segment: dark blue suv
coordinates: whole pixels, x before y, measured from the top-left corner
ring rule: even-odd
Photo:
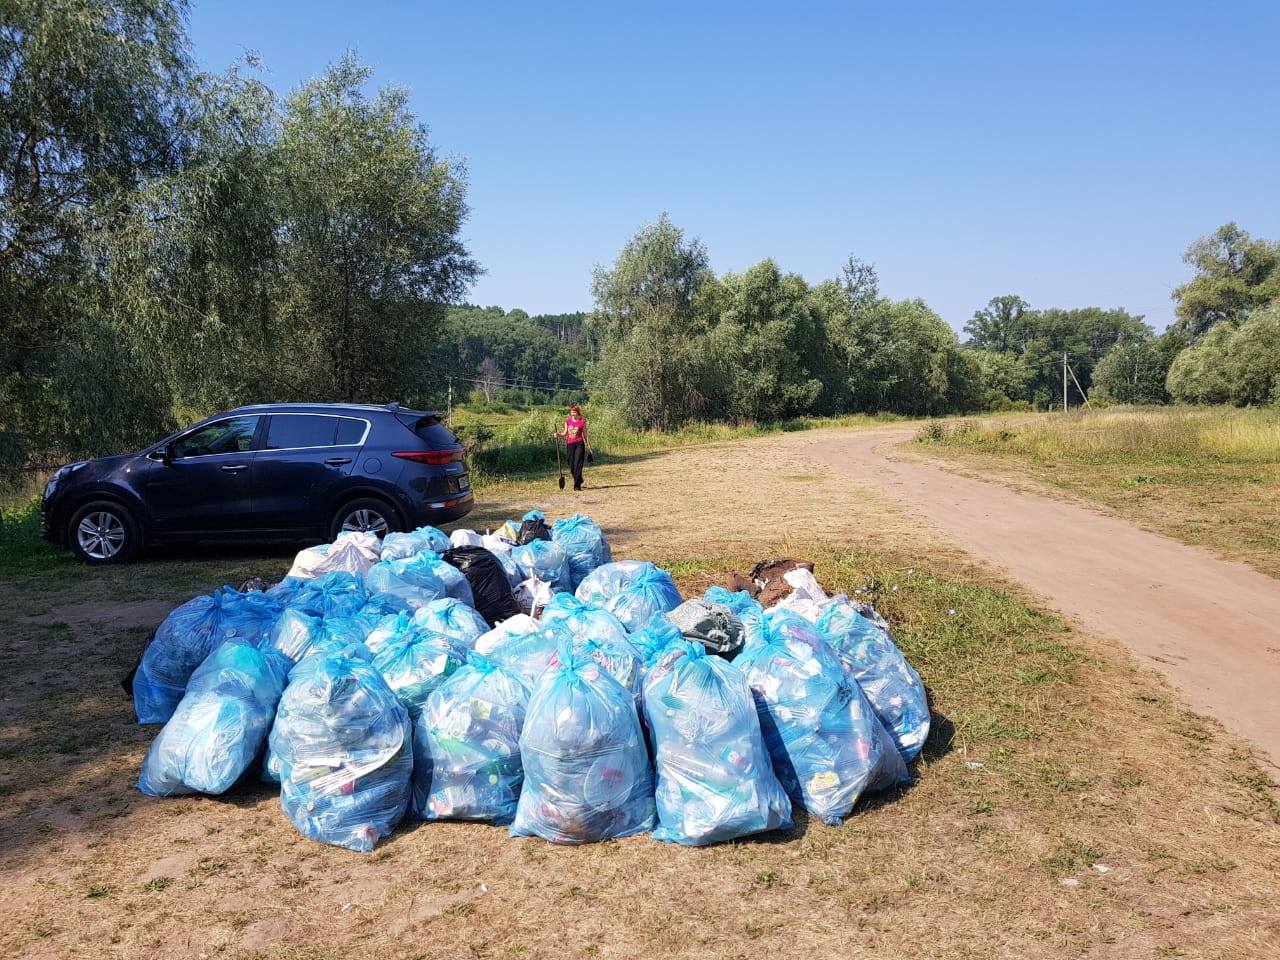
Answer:
[[[87,563],[104,564],[130,560],[147,544],[226,538],[330,540],[346,529],[383,533],[459,519],[474,506],[463,447],[437,414],[384,406],[344,404],[266,404],[239,408],[207,419],[140,452],[68,464],[55,472],[44,490],[41,531],[46,539],[69,547]]]

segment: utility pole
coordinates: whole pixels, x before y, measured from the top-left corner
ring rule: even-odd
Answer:
[[[452,378],[451,375],[448,379],[448,394],[447,421],[450,425],[452,421],[453,391],[453,385]]]
[[[1068,355],[1064,350],[1063,357],[1062,375],[1063,387],[1063,413],[1067,412],[1068,406],[1067,398],[1068,380]]]

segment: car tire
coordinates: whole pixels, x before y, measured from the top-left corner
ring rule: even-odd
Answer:
[[[343,504],[335,513],[329,528],[330,541],[335,540],[339,534],[347,530],[358,530],[366,532],[372,532],[381,537],[390,532],[400,531],[405,529],[398,512],[388,501],[375,497],[362,497]]]
[[[136,557],[141,547],[141,531],[132,513],[118,502],[106,500],[85,503],[74,512],[67,526],[67,543],[75,556],[89,565],[105,565],[127,563]]]

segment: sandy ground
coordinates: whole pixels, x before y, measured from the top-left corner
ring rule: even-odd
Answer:
[[[993,563],[1008,577],[1026,586],[1053,608],[1128,646],[1136,655],[1151,662],[1177,686],[1195,709],[1209,714],[1260,746],[1276,766],[1280,757],[1280,584],[1245,565],[1146,530],[1057,493],[1042,494],[962,475],[897,446],[914,433],[914,427],[805,435],[786,440],[802,455],[875,490],[934,527],[973,556]]]
[[[590,471],[586,492],[556,491],[554,480],[507,485],[466,523],[484,527],[539,505],[557,517],[581,508],[606,526],[617,554],[668,563],[689,590],[701,587],[705,557],[748,563],[774,554],[867,549],[960,583],[992,585],[989,617],[946,609],[978,600],[936,584],[927,607],[900,600],[899,627],[930,627],[937,648],[921,647],[917,662],[932,690],[937,732],[908,791],[868,803],[841,829],[799,819],[794,832],[699,850],[677,849],[642,837],[572,849],[507,838],[504,830],[477,824],[406,825],[369,856],[305,841],[283,817],[275,791],[253,785],[216,797],[152,800],[132,786],[155,729],[137,726],[116,682],[144,637],[170,606],[215,584],[283,574],[292,551],[246,550],[155,559],[132,567],[0,585],[0,668],[8,677],[0,702],[0,956],[136,960],[334,960],[353,957],[720,958],[790,956],[835,958],[1274,958],[1280,948],[1275,872],[1280,869],[1280,804],[1234,738],[1183,709],[1157,676],[1138,669],[1118,645],[996,598],[1007,582],[983,567],[973,543],[909,510],[910,496],[838,465],[859,434],[813,432],[638,457]],[[1012,661],[999,686],[985,685],[988,642]],[[978,652],[974,663],[951,654],[952,646]]]

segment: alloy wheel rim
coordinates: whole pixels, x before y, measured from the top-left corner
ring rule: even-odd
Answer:
[[[77,540],[81,549],[88,557],[98,560],[107,560],[118,554],[123,547],[126,535],[123,521],[115,514],[104,511],[87,514],[80,522],[77,528]]]
[[[375,510],[364,508],[354,511],[348,515],[341,527],[342,532],[354,532],[373,533],[377,535],[385,534],[388,530],[388,524],[386,519],[382,514]]]

